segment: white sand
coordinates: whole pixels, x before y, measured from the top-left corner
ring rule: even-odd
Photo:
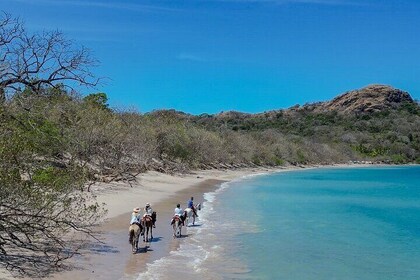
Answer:
[[[122,183],[100,184],[92,187],[92,193],[96,195],[98,202],[105,203],[108,210],[107,218],[112,218],[131,211],[135,207],[143,208],[147,202],[153,205],[166,199],[175,193],[194,186],[209,179],[215,179],[227,181],[250,174],[265,172],[272,172],[279,169],[255,168],[250,169],[228,170],[227,171],[215,170],[197,171],[190,174],[173,176],[156,172],[149,172],[139,175],[136,181],[131,183],[132,187],[128,183],[120,182]]]
[[[101,279],[114,279],[115,275],[123,274],[129,271],[129,274],[137,273],[136,268],[142,262],[149,262],[153,259],[140,256],[136,259],[135,265],[127,262],[133,262],[133,257],[126,260],[129,250],[125,241],[126,235],[126,229],[130,213],[134,207],[144,208],[145,203],[149,203],[153,206],[163,202],[174,196],[178,193],[186,190],[188,194],[185,199],[189,198],[190,193],[189,188],[193,192],[199,193],[205,190],[196,190],[193,188],[204,184],[210,180],[230,181],[236,178],[251,174],[275,172],[281,170],[290,170],[290,168],[284,169],[252,168],[246,168],[234,170],[215,170],[195,171],[189,174],[171,176],[169,175],[151,171],[137,176],[136,180],[131,182],[131,185],[127,182],[102,183],[91,186],[91,193],[96,196],[99,203],[105,203],[108,212],[106,218],[104,226],[105,230],[115,233],[116,229],[121,231],[118,235],[118,239],[123,235],[124,241],[124,248],[121,247],[120,240],[116,240],[108,236],[107,246],[118,248],[122,248],[120,254],[110,254],[106,257],[95,255],[91,255],[77,261],[85,269],[63,272],[50,275],[48,279],[96,279],[98,276]],[[103,270],[104,266],[111,271],[115,270],[119,271],[112,276],[98,275],[97,272]],[[0,279],[13,279],[8,271],[0,267]],[[166,231],[161,227],[166,227],[167,220],[164,224],[158,225],[160,231]],[[125,269],[121,269],[122,262],[126,262]],[[168,204],[165,208],[173,209],[173,205]],[[119,259],[119,263],[114,265],[115,258]],[[143,255],[151,255],[150,251],[149,253]],[[96,274],[91,274],[94,270]],[[162,219],[158,222],[163,223]],[[156,209],[160,211],[163,209]]]
[[[260,173],[267,173],[300,169],[303,167],[290,166],[286,168],[248,168],[233,170],[215,170],[195,171],[189,174],[173,176],[156,172],[148,172],[140,175],[130,184],[126,182],[116,182],[107,184],[103,183],[97,184],[91,187],[91,192],[96,196],[99,203],[105,203],[108,212],[104,226],[109,226],[106,230],[118,228],[122,228],[124,239],[126,234],[126,225],[129,215],[133,208],[137,207],[144,208],[145,203],[150,203],[152,206],[169,200],[184,190],[190,195],[201,184],[205,183],[209,180],[229,181],[243,176]],[[86,259],[91,261],[89,269],[94,269],[101,265],[112,270],[117,270],[121,269],[121,264],[113,266],[114,258],[121,258],[126,257],[127,246],[124,242],[124,247],[119,255],[109,255],[110,259],[101,259],[97,256],[88,256]],[[101,279],[115,279],[108,275],[108,278],[104,275],[92,274],[88,271],[69,271],[52,275],[47,279],[95,279],[100,276]],[[130,274],[135,272],[136,267],[152,260],[152,258],[138,256],[131,258],[130,262],[136,261],[125,265],[130,269]],[[315,166],[304,166],[308,168],[352,167],[373,166],[368,164],[341,164],[339,165]],[[0,279],[13,279],[10,275],[4,268],[0,268]],[[114,240],[110,240],[109,246],[113,246],[118,247]],[[120,221],[120,225],[115,225],[116,220]],[[174,207],[171,203],[164,207]],[[162,231],[162,225],[159,225],[159,230]],[[153,254],[149,252],[145,256]],[[198,193],[203,191],[201,188]],[[153,209],[160,211],[162,209]],[[119,270],[116,275],[120,274]]]

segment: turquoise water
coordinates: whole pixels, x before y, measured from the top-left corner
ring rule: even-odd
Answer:
[[[260,279],[420,279],[420,167],[388,167],[382,168],[319,169],[282,173],[261,177],[235,184],[241,184],[227,189],[219,199],[225,201],[227,211],[233,214],[237,221],[249,220],[250,223],[255,223],[260,230],[254,233],[246,233],[236,236],[241,246],[231,251],[250,267],[249,277]]]
[[[168,256],[149,265],[147,271],[141,274],[138,279],[248,279],[420,279],[420,166],[402,167],[336,168],[309,169],[249,177],[223,184],[216,192],[206,194],[198,225],[187,229],[188,236],[180,241],[180,246]]]

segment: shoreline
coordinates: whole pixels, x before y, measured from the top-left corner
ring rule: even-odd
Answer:
[[[171,175],[155,172],[148,172],[139,175],[135,183],[129,184],[120,182],[109,184],[100,183],[92,187],[92,193],[96,195],[99,203],[105,203],[109,212],[105,221],[98,229],[102,232],[99,239],[104,243],[100,244],[95,243],[80,255],[75,256],[65,263],[71,268],[55,273],[44,279],[61,279],[65,280],[82,279],[137,279],[138,275],[146,269],[147,265],[167,255],[172,251],[177,250],[184,238],[172,239],[172,229],[170,223],[176,203],[180,203],[183,209],[189,197],[194,196],[196,202],[203,202],[205,193],[216,190],[223,182],[227,182],[250,175],[263,174],[318,168],[342,168],[391,166],[389,165],[367,164],[339,164],[337,165],[292,166],[276,168],[261,167],[232,170],[215,170],[193,171],[189,174],[179,175]],[[136,254],[131,254],[131,247],[128,243],[128,222],[132,207],[143,207],[147,203],[151,203],[153,209],[158,213],[153,243],[152,241],[147,249],[141,240],[139,244],[141,250]],[[2,270],[0,272],[0,279],[15,279]],[[183,226],[183,233],[188,239],[188,232]]]
[[[156,172],[149,172],[139,175],[136,183],[131,187],[125,183],[116,183],[111,186],[100,184],[91,189],[96,194],[98,202],[107,204],[108,212],[106,221],[98,228],[102,233],[100,238],[105,244],[93,246],[81,256],[76,256],[68,260],[72,269],[51,274],[47,279],[71,280],[76,279],[102,279],[106,280],[123,279],[137,279],[138,275],[145,270],[147,265],[167,255],[172,251],[175,251],[188,236],[188,230],[183,226],[182,233],[185,238],[173,239],[170,221],[176,204],[180,203],[182,208],[186,208],[186,203],[192,195],[195,202],[204,202],[203,195],[218,188],[223,183],[249,175],[301,169],[300,167],[290,167],[286,168],[251,168],[232,170],[216,170],[194,171],[189,174],[174,176]],[[156,228],[153,234],[154,238],[153,242],[146,244],[141,241],[139,243],[139,251],[136,255],[131,253],[131,247],[128,243],[128,224],[132,207],[144,207],[145,203],[150,203],[153,209],[157,214]],[[110,189],[104,191],[105,186]]]

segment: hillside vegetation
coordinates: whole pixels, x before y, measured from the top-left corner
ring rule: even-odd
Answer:
[[[196,117],[188,116],[189,120],[212,131],[236,131],[240,135],[253,141],[257,147],[249,161],[256,163],[269,164],[288,163],[295,164],[300,163],[313,164],[326,163],[326,164],[351,161],[369,161],[389,163],[401,163],[420,162],[420,131],[419,104],[413,100],[408,93],[388,86],[380,85],[372,85],[361,89],[348,92],[337,97],[331,101],[297,106],[284,110],[276,110],[254,115],[235,112],[227,112],[215,115],[203,115]]]
[[[54,88],[35,94],[28,90],[14,96],[2,106],[3,126],[15,131],[19,129],[29,136],[24,144],[31,145],[31,152],[37,154],[37,158],[48,159],[52,166],[66,168],[71,164],[78,168],[84,168],[86,175],[92,180],[128,179],[131,175],[148,170],[167,172],[186,171],[192,169],[225,168],[259,165],[312,164],[344,163],[350,161],[369,161],[391,163],[412,163],[420,161],[420,109],[418,104],[412,100],[409,94],[387,86],[374,85],[344,94],[329,102],[312,104],[257,114],[248,114],[236,112],[226,112],[214,115],[194,116],[171,110],[156,111],[145,114],[125,111],[119,112],[108,108],[106,95],[102,93],[81,97],[67,93],[64,89]]]

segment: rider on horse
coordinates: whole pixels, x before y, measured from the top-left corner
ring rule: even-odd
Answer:
[[[139,207],[135,208],[134,207],[132,214],[131,213],[131,218],[130,225],[134,224],[138,224],[140,227],[140,222],[141,218],[140,209]]]
[[[131,225],[135,224],[139,226],[140,230],[142,229],[141,220],[141,215],[140,210],[142,210],[138,207],[136,208],[134,208],[132,213],[131,216],[130,225]]]
[[[146,203],[145,208],[145,214],[143,216],[144,218],[149,217],[152,219],[153,226],[155,229],[155,224],[156,218],[155,220],[155,215],[152,214],[154,213],[152,207],[151,209],[150,203]]]
[[[187,206],[188,204],[188,208],[192,209],[193,212],[196,217],[198,217],[193,201],[193,197],[190,197],[192,198],[188,201]]]
[[[183,209],[181,208],[179,202],[176,206],[176,208],[174,210],[174,216],[171,221],[171,225],[173,224],[176,218],[179,218],[181,221],[183,225],[185,218],[185,213]]]

